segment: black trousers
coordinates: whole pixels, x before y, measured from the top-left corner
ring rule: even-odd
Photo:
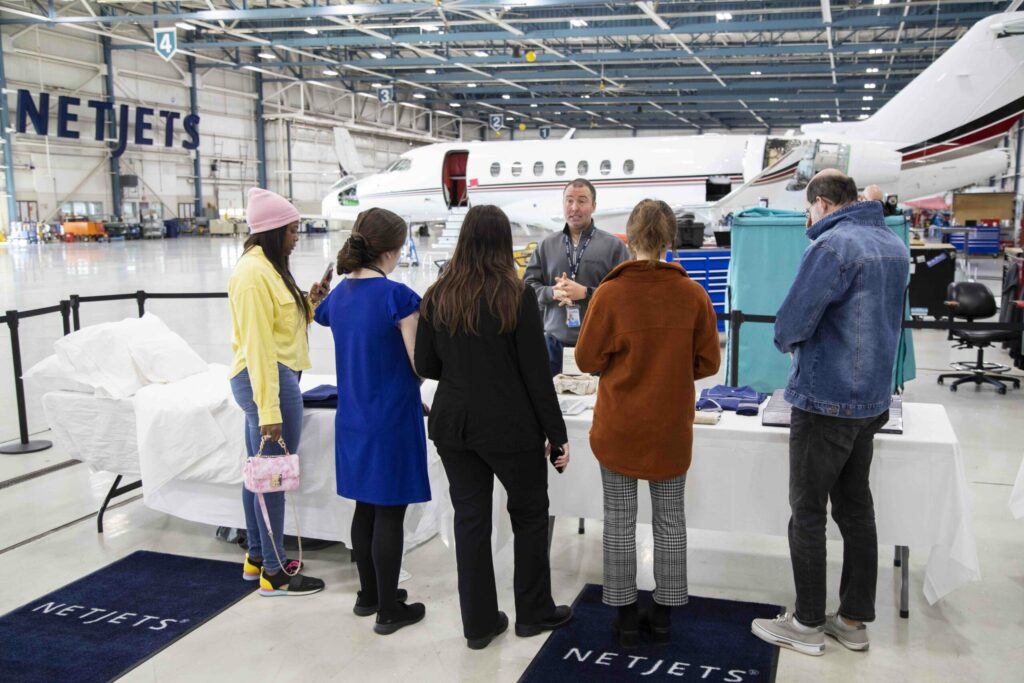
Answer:
[[[790,506],[789,541],[796,593],[796,618],[806,626],[820,626],[826,622],[826,540],[827,504],[831,500],[833,517],[841,532],[844,544],[843,568],[841,577],[839,614],[851,620],[873,622],[878,562],[878,546],[872,495],[869,486],[869,475],[873,452],[873,438],[888,420],[888,411],[879,416],[860,419],[846,419],[808,412],[794,407],[791,414],[790,451]]]
[[[508,509],[514,534],[514,586],[516,621],[523,624],[536,624],[552,615],[555,606],[552,599],[547,538],[548,524],[547,463],[542,448],[520,453],[481,453],[439,446],[438,450],[448,478],[454,512],[456,553],[460,604],[465,638],[477,638],[489,635],[496,627],[498,607],[491,545],[493,488],[496,475],[508,494]]]

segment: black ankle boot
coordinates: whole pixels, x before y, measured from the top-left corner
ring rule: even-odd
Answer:
[[[624,649],[631,649],[636,648],[639,644],[639,613],[637,603],[618,607],[618,614],[613,626],[619,637],[619,644]]]
[[[664,644],[670,642],[671,632],[671,606],[665,606],[652,601],[652,609],[649,622],[653,641],[656,643]]]
[[[379,635],[389,635],[404,627],[417,623],[425,617],[425,606],[421,603],[408,604],[397,602],[395,611],[390,615],[384,616],[378,612],[374,630]]]

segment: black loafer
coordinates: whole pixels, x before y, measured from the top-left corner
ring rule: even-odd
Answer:
[[[378,612],[376,624],[374,626],[374,631],[380,635],[389,635],[394,633],[402,628],[420,622],[425,616],[425,606],[421,603],[415,603],[408,605],[402,603],[398,603],[399,607],[398,613],[394,616],[383,620]]]
[[[515,632],[518,637],[530,637],[538,635],[543,632],[554,630],[568,623],[573,618],[573,611],[571,607],[566,605],[562,605],[556,607],[551,616],[539,623],[531,624],[524,624],[517,622],[515,626]]]
[[[508,628],[509,622],[507,615],[503,611],[498,611],[498,619],[497,624],[493,632],[486,636],[478,638],[467,638],[467,644],[469,649],[476,650],[484,649],[498,636],[505,632]]]
[[[361,591],[357,591],[357,599],[353,609],[354,614],[361,617],[371,616],[377,613],[379,609],[378,603],[366,604],[361,604],[362,599],[362,595]],[[408,598],[407,590],[399,588],[396,592],[396,602],[406,602]]]

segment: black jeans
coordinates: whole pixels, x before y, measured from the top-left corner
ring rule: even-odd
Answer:
[[[552,598],[547,540],[548,526],[547,462],[542,448],[520,453],[482,453],[437,446],[449,481],[454,514],[459,597],[465,638],[479,638],[491,634],[496,626],[498,609],[491,544],[493,484],[496,475],[508,494],[507,506],[514,534],[514,586],[516,621],[522,624],[536,624],[551,616],[555,607]]]
[[[878,547],[872,495],[869,486],[869,475],[873,452],[873,437],[888,422],[888,411],[879,416],[860,419],[846,419],[808,412],[794,407],[791,414],[790,451],[790,506],[789,541],[796,591],[796,619],[808,626],[819,626],[825,624],[826,582],[826,540],[827,504],[831,498],[832,515],[840,530],[844,541],[843,567],[840,586],[840,615],[850,620],[873,622],[878,560]]]

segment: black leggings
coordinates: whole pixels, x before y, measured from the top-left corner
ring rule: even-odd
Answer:
[[[379,616],[385,619],[391,617],[397,610],[396,595],[403,552],[406,505],[390,506],[376,505],[357,501],[351,529],[352,544],[360,580],[360,591],[365,602],[379,604]]]

